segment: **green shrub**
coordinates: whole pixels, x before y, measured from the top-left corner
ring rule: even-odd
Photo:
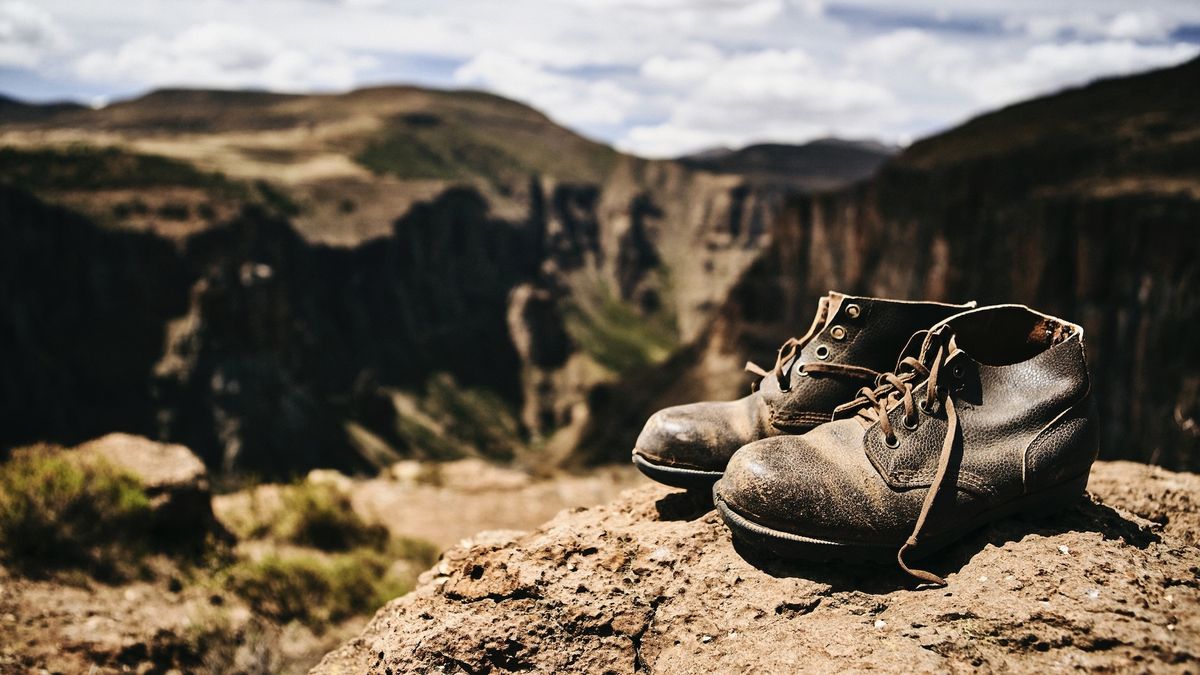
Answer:
[[[236,189],[220,174],[201,171],[189,163],[161,156],[140,154],[113,147],[100,148],[83,145],[61,148],[24,149],[12,147],[0,148],[0,180],[31,189],[80,190],[139,188],[173,185],[195,187],[219,191],[232,191]]]
[[[511,153],[493,136],[479,134],[467,126],[439,123],[431,125],[403,122],[392,124],[368,144],[354,159],[377,174],[391,174],[402,179],[426,179],[465,180],[476,175],[497,185],[507,178],[527,176],[531,170],[522,160]]]
[[[329,551],[344,551],[364,546],[381,551],[386,545],[390,536],[387,529],[381,525],[367,523],[354,511],[349,499],[333,485],[303,481],[287,487],[284,492],[282,509],[270,528],[271,534],[279,540]]]
[[[397,540],[383,551],[362,547],[349,552],[323,556],[305,554],[269,555],[259,560],[240,563],[230,570],[230,586],[259,613],[281,621],[298,620],[315,628],[371,611],[412,589],[413,574],[397,574],[391,570],[396,559],[410,559],[416,567],[428,567],[436,558],[432,545],[414,540]]]
[[[14,566],[28,572],[56,569],[84,569],[101,576],[121,576],[128,563],[139,559],[148,538],[150,519],[150,503],[137,478],[95,458],[85,459],[53,446],[35,446],[14,451],[9,459],[0,466],[0,556]]]

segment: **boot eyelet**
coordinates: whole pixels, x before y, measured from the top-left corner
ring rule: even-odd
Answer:
[[[846,336],[846,329],[839,325],[834,325],[836,326],[831,327],[830,332],[831,337],[836,340],[844,340]]]
[[[918,402],[917,406],[920,411],[930,415],[934,414],[933,406],[930,405],[923,399]]]
[[[818,345],[815,350],[815,355],[818,359],[822,360],[826,360],[829,358],[830,352],[829,348],[825,345]]]
[[[906,429],[912,431],[917,429],[919,425],[919,417],[916,415],[914,415],[911,423],[907,415],[903,415],[901,419],[902,426]]]
[[[885,446],[892,449],[896,449],[900,446],[900,442],[898,437],[894,437],[890,438],[885,435],[884,440]]]
[[[849,304],[846,308],[846,315],[850,318],[856,318],[860,316],[861,312],[861,308],[856,304]]]
[[[964,369],[961,363],[957,363],[952,367],[951,372],[952,376],[957,379],[961,379],[964,375]]]

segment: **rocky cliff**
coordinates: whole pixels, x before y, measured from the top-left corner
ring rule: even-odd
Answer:
[[[188,444],[212,467],[278,476],[320,465],[352,470],[384,466],[402,456],[445,458],[472,453],[542,464],[567,458],[589,422],[593,389],[653,367],[700,334],[732,284],[761,251],[789,190],[813,180],[842,181],[862,175],[865,165],[833,162],[820,172],[821,147],[807,152],[809,172],[786,186],[752,184],[736,173],[703,171],[626,156],[559,127],[526,106],[485,94],[391,87],[327,96],[169,90],[95,110],[70,106],[0,105],[0,295],[9,309],[0,320],[0,348],[14,363],[0,384],[0,447],[43,439],[73,442],[117,429]]]
[[[607,506],[564,513],[533,532],[483,534],[445,553],[414,592],[383,607],[361,635],[325,657],[314,673],[537,672],[644,673],[849,671],[918,672],[998,671],[1038,673],[1065,669],[1183,671],[1195,668],[1200,652],[1200,555],[1195,534],[1200,523],[1200,478],[1125,462],[1097,464],[1091,483],[1092,497],[1043,522],[1003,521],[966,538],[936,559],[936,569],[950,581],[945,589],[913,590],[901,571],[890,567],[793,565],[762,558],[734,546],[716,514],[683,495],[654,486],[632,491]]]
[[[5,443],[48,438],[71,442],[117,428],[194,446],[213,467],[279,474],[319,465],[350,469],[385,465],[403,455],[438,454],[448,443],[422,442],[469,416],[482,427],[488,414],[514,417],[523,404],[525,428],[538,435],[568,426],[590,387],[659,358],[699,322],[670,320],[715,305],[722,275],[731,277],[751,259],[765,233],[766,205],[750,207],[745,220],[759,219],[739,238],[722,233],[708,255],[731,269],[712,271],[712,284],[695,283],[703,256],[677,264],[678,277],[694,281],[677,297],[690,308],[679,313],[661,282],[672,254],[658,252],[663,239],[710,236],[703,229],[717,219],[721,230],[730,226],[724,187],[713,186],[715,215],[695,219],[701,232],[663,232],[662,213],[639,192],[626,212],[613,205],[602,218],[601,191],[584,186],[555,186],[546,194],[534,183],[531,211],[520,222],[496,218],[478,190],[452,187],[395,220],[392,233],[348,247],[314,243],[302,237],[286,219],[259,207],[171,242],[153,233],[101,227],[87,216],[50,205],[21,189],[0,186],[0,232],[4,261],[0,289],[9,310],[0,322],[0,349],[16,358],[2,382]],[[457,414],[461,396],[444,404],[440,420],[412,411],[404,392],[422,392],[433,376],[448,377],[446,389],[487,392],[480,407]],[[523,438],[518,430],[484,450],[508,460]],[[671,204],[690,204],[688,184],[665,187]],[[445,436],[478,446],[480,440],[451,431]],[[662,325],[661,333],[648,337],[642,323]],[[545,301],[541,311],[528,305],[535,296]]]

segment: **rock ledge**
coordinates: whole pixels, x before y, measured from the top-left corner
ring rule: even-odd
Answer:
[[[1200,478],[1131,463],[1097,463],[1091,483],[1092,498],[1045,522],[1003,521],[980,531],[934,559],[932,569],[948,576],[949,588],[913,591],[907,578],[889,567],[840,567],[782,564],[735,549],[718,517],[683,495],[653,485],[631,491],[607,506],[563,513],[534,532],[485,534],[447,552],[414,592],[383,607],[362,634],[325,657],[316,673],[496,672],[501,671],[628,673],[766,672],[880,670],[892,672],[982,670],[1038,672],[1075,668],[1195,671],[1200,646]]]

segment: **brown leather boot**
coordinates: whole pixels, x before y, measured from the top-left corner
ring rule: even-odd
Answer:
[[[756,441],[738,450],[714,490],[714,503],[736,537],[784,556],[816,560],[895,558],[904,570],[926,582],[945,584],[937,575],[908,567],[910,562],[993,520],[1021,511],[1044,513],[1073,502],[1082,495],[1099,446],[1081,327],[1016,305],[984,307],[955,316],[925,332],[918,355],[908,356],[874,388],[863,388],[857,398],[838,408],[834,420],[802,435]]]
[[[812,326],[803,337],[789,339],[781,346],[771,373],[749,363],[746,368],[762,377],[749,396],[731,402],[704,402],[666,408],[654,414],[647,422],[633,449],[633,461],[644,474],[667,485],[708,491],[722,473],[729,458],[739,447],[756,440],[784,433],[801,433],[831,419],[833,408],[853,397],[858,389],[894,367],[899,353],[914,333],[973,306],[858,297],[832,292],[820,300]]]

